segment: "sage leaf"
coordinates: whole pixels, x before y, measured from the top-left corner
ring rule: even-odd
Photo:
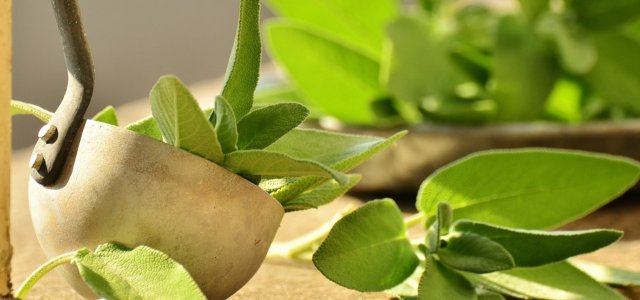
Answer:
[[[11,116],[20,115],[31,115],[37,118],[43,122],[48,123],[51,118],[53,113],[43,108],[36,105],[16,100],[11,100],[10,107]]]
[[[243,150],[258,149],[262,149],[267,147],[279,139],[284,135],[299,125],[305,120],[309,113],[308,109],[302,105],[297,103],[281,103],[257,109],[252,111],[239,121],[237,125],[238,137],[238,148]]]
[[[222,92],[222,96],[226,99],[234,110],[235,116],[238,120],[251,110],[253,102],[253,97],[258,81],[261,58],[260,25],[260,0],[240,0],[240,15],[235,40],[228,67]]]
[[[224,155],[214,129],[200,108],[198,103],[184,84],[179,79],[174,76],[162,76],[153,88],[150,94],[151,110],[158,124],[164,138],[168,143],[218,164],[222,163],[224,159]]]
[[[112,106],[107,106],[102,110],[95,115],[92,119],[95,121],[101,122],[112,125],[117,126],[119,125],[117,114],[115,108]]]
[[[497,40],[493,57],[493,72],[495,84],[492,93],[497,105],[497,120],[502,122],[509,121],[527,121],[539,119],[544,115],[544,104],[552,90],[558,72],[553,51],[546,41],[539,36],[532,28],[513,16],[506,16],[500,20],[497,31]]]
[[[382,291],[393,287],[401,283],[413,273],[419,262],[411,244],[406,236],[406,229],[401,212],[391,199],[368,202],[360,208],[344,217],[336,223],[325,240],[313,256],[313,263],[327,278],[343,286],[360,291]]]
[[[215,107],[214,111],[211,115],[210,120],[215,118],[215,122],[212,122],[215,128],[218,139],[224,153],[229,153],[237,150],[238,133],[235,115],[233,109],[226,99],[222,96],[217,96],[215,102]]]
[[[625,298],[621,296],[603,284],[598,282],[581,271],[572,266],[565,261],[534,268],[519,268],[507,271],[481,275],[475,278],[480,278],[480,282],[491,287],[495,286],[498,289],[503,289],[525,298],[543,299],[574,300],[580,299],[585,300],[601,299],[604,300],[620,300]]]
[[[390,146],[407,133],[406,131],[399,132],[388,138],[384,138],[337,133],[312,129],[294,129],[266,149],[270,151],[283,153],[296,158],[316,161],[342,172],[347,172],[359,165],[374,155]],[[326,179],[315,177],[304,177],[295,180],[283,181],[280,188],[275,188],[270,194],[281,202],[285,202],[293,199],[308,189],[321,183]]]
[[[514,259],[504,247],[488,238],[477,234],[466,232],[454,233],[446,238],[446,246],[440,248],[437,254],[441,262],[452,268],[463,271],[478,273],[487,273],[511,269],[515,267]]]
[[[563,150],[525,149],[523,150],[499,150],[476,153],[440,169],[424,181],[418,194],[417,207],[429,217],[434,217],[438,202],[447,201],[453,209],[454,220],[466,219],[490,223],[501,226],[529,229],[543,229],[562,225],[585,215],[620,195],[638,181],[640,167],[636,161],[605,155]]]
[[[101,245],[93,253],[88,249],[79,250],[73,260],[80,272],[81,277],[98,296],[111,299],[207,299],[185,268],[160,251],[144,246],[140,246],[130,250],[112,243]]]
[[[333,178],[341,184],[347,184],[348,178],[344,174],[315,161],[298,159],[289,156],[285,154],[261,150],[239,150],[226,155],[224,161],[224,166],[233,171],[240,174],[244,174],[262,176],[285,177],[308,176],[318,176],[322,177]]]
[[[523,230],[491,225],[491,224],[461,220],[455,224],[453,230],[460,232],[477,234],[490,239],[499,244],[510,253],[518,267],[534,267],[560,261],[578,255],[592,252],[615,242],[622,236],[622,232],[611,230],[558,231]]]
[[[360,0],[335,0],[313,1],[279,0],[267,0],[268,6],[285,19],[300,23],[331,36],[342,43],[350,47],[355,48],[373,57],[379,57],[382,52],[384,36],[384,26],[398,15],[400,6],[395,0],[383,0],[369,1],[365,8]]]
[[[569,9],[574,12],[578,23],[584,27],[590,29],[608,29],[620,25],[637,17],[640,16],[640,6],[636,0],[609,0],[605,1],[597,0],[572,0],[567,2]]]
[[[426,244],[431,253],[435,253],[439,250],[441,242],[441,237],[447,235],[449,231],[449,227],[451,226],[452,214],[452,210],[449,204],[445,202],[440,202],[438,205],[438,211],[437,209],[436,219],[431,226],[430,226],[426,236]]]
[[[636,272],[633,272],[621,269],[581,260],[572,259],[570,262],[573,266],[579,269],[591,277],[600,282],[616,286],[640,286],[640,273]]]
[[[307,191],[301,194],[292,200],[281,203],[287,212],[316,208],[329,203],[335,199],[343,195],[359,182],[361,178],[361,175],[356,174],[352,175],[347,175],[348,179],[347,184],[341,184],[333,180],[327,181],[312,190]]]
[[[473,300],[477,299],[476,292],[470,282],[461,275],[443,265],[433,258],[433,256],[429,256],[427,259],[425,272],[423,273],[418,290],[418,299],[423,300],[440,300],[444,299],[451,300]]]
[[[302,97],[314,106],[323,108],[323,113],[333,116],[347,123],[356,124],[371,124],[376,119],[370,105],[383,94],[379,81],[379,64],[374,60],[363,54],[343,45],[301,25],[284,22],[270,23],[267,28],[268,36],[267,42],[273,57],[286,72],[288,77],[299,90]]]
[[[430,97],[441,99],[449,98],[454,95],[456,86],[467,80],[454,63],[444,41],[437,40],[436,35],[429,28],[429,23],[419,17],[403,17],[396,20],[388,26],[387,31],[392,50],[388,54],[386,65],[382,69],[386,71],[382,76],[386,82],[387,88],[392,95],[402,101],[408,101],[412,103],[420,104],[423,99]]]
[[[621,34],[611,33],[597,36],[594,40],[598,54],[598,60],[591,72],[586,75],[587,81],[599,94],[603,99],[612,104],[619,105],[636,113],[640,113],[640,102],[634,99],[640,99],[640,64],[640,60],[627,59],[640,52],[640,41],[635,40]]]
[[[163,141],[162,133],[155,118],[151,116],[130,124],[126,126],[126,129],[130,130],[139,134],[161,141]]]

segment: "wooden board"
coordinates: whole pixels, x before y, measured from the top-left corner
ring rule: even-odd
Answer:
[[[0,0],[0,298],[10,295],[10,264],[12,252],[11,245],[9,242],[9,224],[10,190],[11,140],[10,121],[11,119],[9,109],[11,94],[11,0]]]

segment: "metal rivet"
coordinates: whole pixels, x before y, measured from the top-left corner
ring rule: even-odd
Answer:
[[[37,153],[33,155],[32,156],[29,163],[30,167],[35,170],[39,170],[43,165],[45,161],[42,153]]]
[[[57,131],[57,127],[53,125],[49,124],[47,124],[41,128],[38,134],[38,137],[42,140],[47,143],[50,143],[54,141],[57,136],[58,132]]]

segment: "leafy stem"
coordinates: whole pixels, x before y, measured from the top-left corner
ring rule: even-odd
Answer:
[[[52,270],[61,265],[71,263],[76,255],[75,251],[60,255],[48,261],[33,272],[25,281],[19,288],[16,293],[15,297],[19,299],[24,299],[26,295],[33,287],[36,283]]]

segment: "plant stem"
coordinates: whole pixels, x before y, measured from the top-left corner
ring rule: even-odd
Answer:
[[[52,270],[60,265],[67,264],[72,262],[76,254],[75,250],[74,252],[63,254],[48,261],[33,272],[18,289],[15,295],[16,298],[20,299],[24,299],[26,295],[32,288],[36,283]]]
[[[339,221],[343,217],[354,210],[354,205],[349,205],[336,214],[332,219],[313,231],[291,241],[282,243],[274,243],[269,250],[266,258],[281,258],[292,259],[309,260],[311,257],[303,257],[303,254],[313,251],[313,248],[322,242],[329,233],[335,223]]]

